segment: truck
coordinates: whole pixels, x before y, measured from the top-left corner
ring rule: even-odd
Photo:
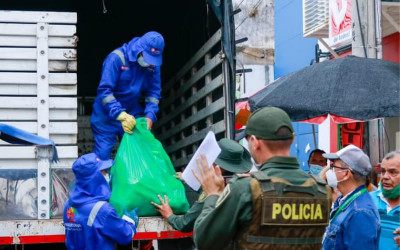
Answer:
[[[94,143],[90,128],[90,115],[101,73],[101,65],[106,55],[124,43],[151,30],[155,30],[163,34],[166,42],[162,72],[162,97],[159,107],[158,120],[152,131],[162,143],[177,171],[181,170],[189,161],[208,131],[213,131],[217,138],[234,138],[235,60],[235,40],[232,4],[231,0],[151,1],[53,1],[47,0],[37,3],[21,0],[2,4],[0,14],[0,122],[52,140],[56,145],[59,160],[56,164],[49,161],[48,147],[32,145],[14,145],[0,140],[0,245],[48,243],[60,243],[65,241],[64,229],[62,219],[63,206],[68,197],[74,177],[71,168],[73,162],[81,155],[92,151]],[[142,217],[139,222],[138,231],[133,240],[154,240],[190,237],[192,233],[185,233],[174,230],[162,217]]]

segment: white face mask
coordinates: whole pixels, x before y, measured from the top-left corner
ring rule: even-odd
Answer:
[[[103,175],[108,184],[110,183],[110,176],[107,172],[105,175]]]
[[[145,67],[146,68],[151,66],[147,63],[146,62],[144,59],[144,58],[141,54],[137,59],[138,64],[142,67]]]
[[[333,188],[337,188],[338,183],[342,182],[343,181],[345,180],[338,181],[336,174],[337,173],[343,172],[348,170],[342,170],[335,173],[335,171],[330,169],[326,172],[326,176],[329,187],[330,185]]]

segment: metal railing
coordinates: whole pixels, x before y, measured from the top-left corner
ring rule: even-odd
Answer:
[[[176,168],[186,165],[197,148],[198,145],[205,136],[208,131],[212,130],[219,137],[225,137],[226,126],[226,102],[225,97],[226,93],[224,76],[223,61],[226,60],[221,50],[221,30],[218,30],[197,52],[167,84],[163,88],[163,97],[160,103],[160,108],[159,119],[153,130],[156,136],[163,144],[173,163]]]

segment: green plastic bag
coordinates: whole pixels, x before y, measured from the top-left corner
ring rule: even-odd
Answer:
[[[132,135],[125,133],[121,142],[111,170],[112,182],[112,191],[110,199],[110,203],[116,210],[120,217],[125,209],[129,210],[139,207],[139,216],[148,216],[159,215],[154,206],[150,202],[152,201],[161,204],[157,196],[159,194],[163,197],[167,194],[169,203],[175,214],[185,213],[189,207],[186,197],[184,187],[180,180],[173,177],[176,173],[171,162],[169,157],[160,143],[147,128],[147,122],[145,118],[138,118]]]

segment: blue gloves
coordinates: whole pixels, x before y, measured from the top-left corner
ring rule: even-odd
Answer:
[[[123,215],[128,217],[132,220],[134,225],[136,226],[134,227],[137,227],[139,222],[138,209],[139,208],[136,208],[128,212],[127,211],[125,208],[123,211]]]

